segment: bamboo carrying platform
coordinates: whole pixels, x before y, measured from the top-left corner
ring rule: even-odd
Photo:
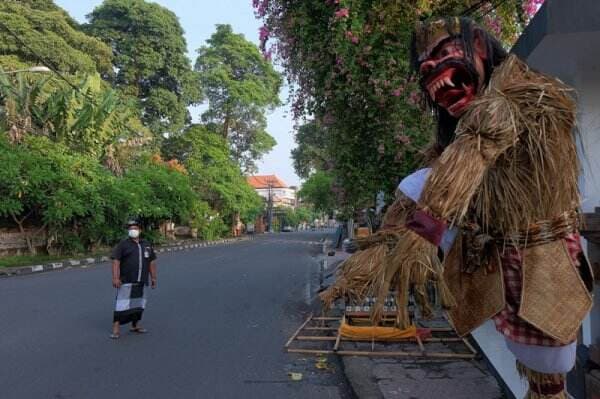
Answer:
[[[431,336],[422,338],[418,335],[410,338],[389,340],[391,339],[379,340],[375,337],[367,339],[360,339],[343,337],[341,333],[341,326],[343,322],[351,323],[356,326],[372,327],[369,321],[368,313],[358,312],[350,312],[340,317],[316,317],[311,314],[294,333],[284,346],[288,353],[319,354],[332,354],[357,356],[400,357],[423,359],[439,359],[454,360],[463,359],[468,360],[476,357],[477,352],[467,339],[458,337],[452,327],[423,327],[431,332]],[[390,315],[384,318],[383,322],[393,322],[394,318]],[[344,343],[354,343],[355,348],[345,348]],[[396,344],[401,344],[403,348],[398,348]],[[365,343],[370,345],[365,348]]]

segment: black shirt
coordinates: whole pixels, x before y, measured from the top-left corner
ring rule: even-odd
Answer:
[[[112,251],[111,258],[120,261],[120,279],[122,283],[130,283],[141,282],[148,285],[149,264],[156,259],[156,255],[151,244],[147,240],[140,239],[137,244],[133,239],[129,238],[121,241]]]

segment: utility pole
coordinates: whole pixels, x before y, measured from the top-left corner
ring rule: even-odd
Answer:
[[[273,218],[273,191],[272,193],[273,183],[272,181],[269,177],[267,182],[268,186],[268,202],[267,207],[268,205],[267,214],[267,219],[269,228],[269,232],[273,232],[272,220]]]

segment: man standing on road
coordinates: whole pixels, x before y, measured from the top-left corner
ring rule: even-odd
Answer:
[[[148,275],[150,275],[152,288],[156,288],[157,277],[156,256],[152,246],[149,242],[140,238],[141,227],[138,221],[132,220],[127,223],[128,234],[129,238],[123,240],[113,249],[111,257],[113,261],[112,266],[112,283],[117,290],[113,320],[112,332],[109,338],[116,339],[120,338],[120,325],[132,322],[130,331],[136,333],[144,333],[148,331],[139,325],[146,303],[146,295],[144,289],[148,284]]]

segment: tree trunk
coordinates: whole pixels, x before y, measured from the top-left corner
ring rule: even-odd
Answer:
[[[229,112],[227,112],[225,116],[223,128],[223,136],[226,140],[228,137],[228,132],[229,128],[230,120]]]
[[[35,255],[36,251],[31,238],[25,231],[23,224],[26,219],[30,214],[31,212],[28,214],[23,218],[19,220],[15,215],[11,213],[11,215],[14,221],[18,226],[21,233],[25,239],[30,254]]]

